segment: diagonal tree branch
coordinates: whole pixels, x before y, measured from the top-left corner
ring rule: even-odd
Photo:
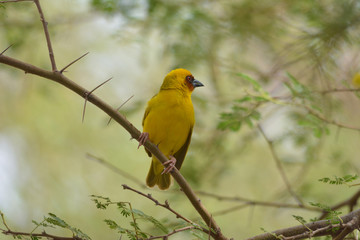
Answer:
[[[29,1],[33,2],[33,0],[7,0],[5,1],[0,1],[0,3],[7,3],[22,2],[31,2]]]
[[[58,70],[57,69],[54,54],[51,43],[50,36],[48,29],[48,23],[46,20],[41,7],[40,2],[39,0],[33,0],[38,10],[43,27],[45,35],[48,48],[49,55],[51,64],[52,65],[52,69],[54,72]]]
[[[128,186],[129,185],[123,184],[122,185],[123,189],[132,191],[154,202],[156,206],[160,206],[168,210],[173,213],[176,217],[177,218],[179,218],[190,224],[195,225],[192,221],[183,216],[172,208],[171,209],[170,205],[166,199],[165,203],[161,203],[150,194],[146,194]],[[200,226],[198,227],[202,230],[206,230],[207,229],[200,228]]]
[[[349,229],[358,229],[360,226],[360,209],[359,209],[341,217],[341,223],[336,224],[332,224],[330,220],[323,220],[310,223],[289,228],[274,231],[270,233],[266,233],[246,239],[247,240],[293,240],[304,239],[321,236],[331,236],[335,235],[339,236],[339,240],[345,233],[349,233]]]
[[[56,82],[62,85],[81,96],[83,98],[87,98],[87,100],[95,105],[102,110],[129,132],[132,138],[138,139],[141,132],[121,114],[115,109],[94,94],[89,95],[89,91],[84,88],[57,71],[48,71],[7,56],[1,55],[0,58],[0,63],[5,64],[24,71],[24,72],[36,75]],[[179,185],[186,196],[207,225],[212,228],[211,235],[214,239],[227,239],[222,233],[219,226],[211,215],[207,210],[185,179],[176,168],[171,173],[174,178]],[[157,146],[148,140],[144,145],[153,155],[163,163],[168,160],[165,155],[161,153]]]
[[[291,186],[290,182],[287,177],[285,171],[277,154],[275,151],[273,143],[267,136],[260,125],[258,125],[258,127],[259,131],[267,143],[271,152],[272,156],[276,163],[277,167],[284,182],[288,191],[293,198],[297,201],[300,206],[302,206],[304,205],[302,200],[300,198],[294,191]]]

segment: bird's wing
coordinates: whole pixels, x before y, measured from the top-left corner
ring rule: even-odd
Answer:
[[[191,126],[189,130],[187,138],[184,144],[174,155],[174,156],[176,159],[176,165],[175,165],[178,170],[180,170],[181,167],[188,149],[191,139],[193,128],[193,126]]]
[[[142,126],[144,126],[144,124],[145,120],[149,113],[151,109],[150,105],[148,103],[148,105],[145,111],[142,122]],[[153,156],[152,155],[150,151],[149,151],[145,148],[144,148],[149,157]],[[152,99],[156,96],[155,94]]]

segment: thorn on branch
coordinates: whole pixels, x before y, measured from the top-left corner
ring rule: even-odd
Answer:
[[[62,69],[60,71],[61,74],[69,67],[73,64],[75,63],[90,53],[88,52],[84,54],[67,65]]]
[[[96,90],[100,87],[104,85],[106,83],[110,81],[113,77],[112,77],[108,79],[99,85],[89,92],[84,92],[83,96],[85,100],[83,110],[82,118],[82,122],[84,122],[85,111],[86,109],[86,104],[90,95]]]
[[[133,95],[130,97],[116,109],[118,111],[132,98],[135,96]],[[112,119],[112,118],[111,116],[107,124],[108,125],[109,125]],[[133,138],[132,136],[130,140],[134,139]]]
[[[13,46],[13,44],[12,44],[9,46],[4,50],[0,53],[0,56],[4,54],[9,48]]]

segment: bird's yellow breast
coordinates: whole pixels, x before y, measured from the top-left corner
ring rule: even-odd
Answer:
[[[158,145],[159,149],[167,156],[172,155],[178,151],[185,143],[189,133],[194,124],[194,111],[190,95],[185,95],[175,89],[173,90],[167,90],[161,91],[148,102],[148,106],[147,108],[148,114],[144,120],[144,132],[149,133],[149,138],[153,143]]]

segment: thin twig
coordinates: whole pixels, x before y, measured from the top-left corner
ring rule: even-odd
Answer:
[[[81,238],[76,236],[70,237],[65,237],[57,236],[49,234],[44,231],[41,233],[33,233],[33,231],[29,233],[25,232],[22,232],[12,231],[7,224],[5,220],[4,214],[0,211],[0,215],[2,220],[3,225],[5,226],[7,230],[1,229],[0,230],[5,235],[10,235],[14,237],[14,238],[16,237],[25,236],[46,238],[56,240],[84,240]]]
[[[85,92],[84,95],[85,100],[83,109],[82,118],[82,122],[84,121],[86,106],[88,99],[89,96],[96,90],[100,87],[104,85],[106,83],[110,81],[113,77],[112,77],[108,79],[93,89],[89,92]]]
[[[175,234],[181,232],[193,229],[195,229],[195,227],[193,226],[186,226],[188,227],[178,228],[180,229],[175,229],[171,232],[165,235],[157,236],[150,237],[145,240],[161,239],[160,238],[164,239],[168,239],[169,236],[170,238],[170,236]]]
[[[141,181],[132,175],[122,170],[118,167],[108,162],[101,158],[95,156],[89,153],[87,153],[86,156],[89,159],[94,160],[105,166],[116,173],[133,182],[140,186],[142,188],[147,188],[147,186]]]
[[[122,184],[123,189],[126,190],[130,190],[144,197],[149,199],[154,202],[156,206],[160,206],[168,210],[173,213],[176,217],[177,218],[183,219],[185,221],[193,225],[195,224],[190,220],[186,218],[170,207],[170,206],[167,200],[166,200],[164,204],[160,203],[159,201],[154,198],[153,198],[151,194],[146,194],[141,192],[137,190],[132,188],[125,184]]]
[[[12,44],[9,46],[4,50],[0,53],[0,56],[6,52],[9,48],[13,46],[13,44]]]
[[[356,89],[352,88],[346,89],[347,88],[343,89],[339,89],[335,88],[336,89],[332,89],[321,91],[317,91],[317,93],[324,94],[334,93],[349,92],[360,92],[360,88],[354,88]]]
[[[3,231],[2,233],[6,235],[10,235],[14,236],[14,239],[17,236],[23,236],[36,237],[40,237],[55,240],[83,240],[85,239],[76,236],[70,237],[63,237],[50,234],[46,233],[45,231],[41,233],[29,233],[25,232],[7,231]]]
[[[212,215],[215,216],[226,215],[224,214],[233,213],[235,211],[243,209],[250,206],[250,205],[245,203],[243,204],[242,204],[231,207],[221,210],[213,212]]]
[[[33,2],[35,0],[8,0],[6,1],[0,1],[0,3],[7,3],[22,2],[27,2],[25,1],[31,2],[29,1]]]
[[[62,73],[69,67],[73,64],[78,61],[90,53],[88,52],[84,54],[67,65],[62,69],[61,68],[60,73]]]
[[[115,109],[118,111],[132,98],[135,96],[133,95],[130,97],[117,108]],[[109,125],[112,119],[112,117],[110,117],[108,121],[107,125]]]
[[[137,226],[136,220],[133,209],[132,210],[132,206],[130,202],[127,202],[129,206],[131,213],[133,221],[134,225],[133,223],[134,227],[133,225],[135,231],[136,237],[137,240],[138,238],[138,234],[139,234]]]
[[[318,212],[323,212],[323,210],[319,209],[319,208],[306,205],[293,204],[287,203],[282,203],[266,201],[262,201],[254,200],[236,196],[231,196],[231,197],[219,195],[211,193],[200,191],[196,192],[200,195],[214,198],[220,201],[221,201],[241,202],[249,206],[258,206],[267,207],[282,208],[301,209]]]
[[[56,73],[57,69],[54,54],[51,43],[50,36],[48,29],[48,23],[47,23],[41,7],[40,2],[39,0],[33,0],[36,5],[37,8],[40,16],[40,19],[42,23],[46,39],[50,60],[52,67],[52,71]]]
[[[290,182],[287,177],[285,173],[285,171],[277,154],[274,148],[273,143],[266,135],[261,126],[262,125],[258,125],[258,127],[259,131],[267,143],[271,152],[272,156],[275,161],[280,174],[285,184],[288,191],[293,198],[297,201],[300,206],[304,206],[303,201],[297,195],[293,190],[291,186]]]
[[[0,215],[3,223],[7,230],[10,231],[11,231],[7,224],[5,220],[4,214],[0,211]]]
[[[347,125],[340,123],[337,122],[333,120],[329,120],[315,111],[310,107],[306,105],[296,105],[299,107],[305,108],[309,113],[320,120],[329,124],[331,124],[339,127],[340,128],[350,129],[353,130],[360,131],[360,127],[356,127]]]

